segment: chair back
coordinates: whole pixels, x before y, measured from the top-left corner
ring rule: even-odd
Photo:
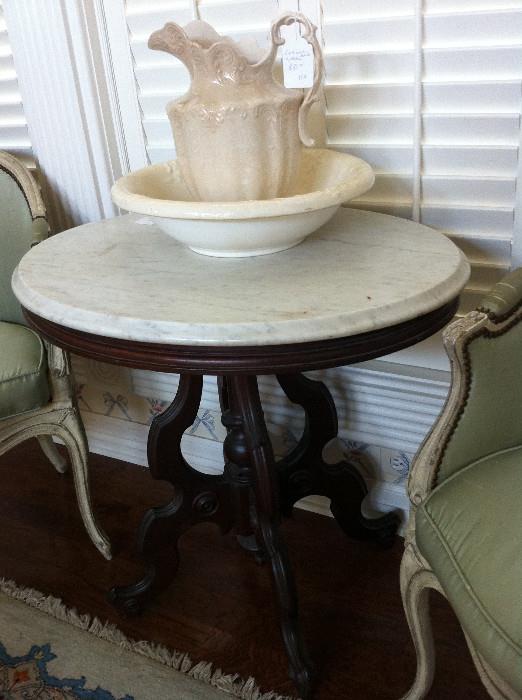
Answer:
[[[484,297],[478,308],[450,324],[443,333],[444,344],[451,363],[452,374],[449,394],[440,415],[419,449],[412,465],[408,482],[409,497],[414,506],[420,505],[433,489],[468,465],[498,452],[522,446],[522,267],[507,275]]]
[[[497,452],[522,445],[522,268],[511,273],[498,283],[482,301],[477,311],[469,315],[472,323],[460,336],[456,348],[460,361],[453,363],[453,372],[461,375],[456,382],[460,384],[460,406],[442,453],[435,483],[440,483],[467,464]]]
[[[11,276],[19,261],[32,245],[48,236],[48,227],[45,210],[38,186],[29,171],[19,160],[7,153],[0,151],[0,321],[24,323],[23,315],[19,304],[11,289]]]

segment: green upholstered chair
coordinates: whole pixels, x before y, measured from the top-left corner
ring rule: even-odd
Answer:
[[[451,362],[452,380],[448,399],[436,423],[417,454],[412,467],[408,487],[412,507],[401,568],[401,588],[405,610],[417,653],[417,673],[413,687],[405,697],[411,700],[424,697],[431,687],[434,671],[434,653],[429,614],[429,588],[436,589],[448,599],[460,622],[482,681],[492,698],[522,699],[522,268],[506,276],[483,300],[479,308],[448,326],[444,334],[444,343]]]
[[[48,229],[45,210],[38,187],[28,170],[13,156],[0,151],[0,455],[29,437],[37,437],[44,453],[59,472],[65,472],[68,466],[52,440],[53,434],[61,439],[68,450],[82,519],[93,542],[107,559],[111,556],[109,540],[95,521],[90,502],[87,463],[88,453],[86,437],[76,404],[71,378],[69,357],[64,351],[46,343],[25,325],[21,309],[11,289],[11,276],[21,257],[35,244],[47,237]]]

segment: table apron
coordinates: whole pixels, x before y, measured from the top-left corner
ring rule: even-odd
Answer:
[[[324,340],[279,345],[235,346],[172,345],[113,338],[82,332],[50,321],[24,308],[24,314],[30,326],[53,344],[84,357],[137,369],[186,374],[219,375],[255,374],[260,375],[284,374],[330,368],[378,358],[416,344],[437,332],[453,318],[458,306],[458,297],[428,313],[396,325],[356,335]]]

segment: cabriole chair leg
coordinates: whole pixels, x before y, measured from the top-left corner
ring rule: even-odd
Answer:
[[[49,435],[44,435],[37,438],[43,452],[59,473],[65,473],[68,469],[68,462],[59,452],[51,436]]]
[[[64,430],[59,433],[68,451],[71,464],[80,513],[85,527],[92,541],[104,557],[109,560],[112,558],[110,541],[104,531],[98,524],[93,513],[89,486],[88,463],[88,449],[83,426],[72,412],[63,424]]]
[[[432,685],[435,669],[435,655],[429,608],[429,600],[430,588],[436,587],[434,576],[431,571],[425,569],[414,554],[411,545],[406,547],[401,564],[401,591],[404,609],[416,651],[417,663],[417,668],[415,680],[411,688],[401,700],[422,700],[428,693]]]

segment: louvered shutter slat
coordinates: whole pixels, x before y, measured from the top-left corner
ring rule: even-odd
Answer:
[[[499,206],[508,207],[512,206],[515,197],[516,187],[516,177],[507,178],[495,177],[476,177],[437,175],[429,175],[422,178],[423,201],[428,204],[447,203],[451,205],[467,205],[493,207]]]
[[[500,176],[509,175],[516,178],[518,163],[518,145],[507,146],[503,144],[492,146],[468,146],[464,145],[450,146],[422,146],[422,158],[425,171],[435,175],[452,175],[473,176],[478,172],[485,176],[490,175]]]
[[[342,86],[338,85],[327,87],[325,91],[328,106],[328,110],[331,115],[336,114],[347,115],[368,112],[390,114],[411,113],[413,108],[413,84],[388,84],[385,91],[380,85],[368,84]]]
[[[481,80],[469,81],[462,80],[451,82],[425,82],[423,86],[423,108],[426,112],[449,113],[485,113],[492,112],[519,115],[521,94],[520,93],[520,80],[493,81],[485,81]]]
[[[236,2],[200,2],[199,6],[202,17],[216,28],[221,33],[224,28],[233,29],[242,31],[251,26],[262,27],[264,31],[269,28],[272,20],[277,13],[277,3],[273,0],[251,0],[247,2],[240,0]]]
[[[493,145],[517,145],[519,140],[519,114],[460,114],[456,115],[440,114],[423,114],[424,144],[452,144],[461,145],[470,144]]]
[[[508,45],[519,43],[522,35],[522,10],[499,10],[495,12],[479,11],[469,13],[456,11],[449,14],[425,15],[424,28],[424,45],[428,48],[432,46],[474,46],[498,44]]]
[[[399,16],[374,19],[370,21],[366,20],[353,20],[335,19],[331,21],[326,21],[323,30],[323,35],[325,43],[332,52],[339,52],[348,48],[352,51],[375,50],[384,51],[388,49],[411,49],[413,45],[413,16],[403,17]]]
[[[33,157],[27,123],[24,113],[23,106],[18,84],[16,72],[1,0],[0,1],[0,150],[5,150],[18,157],[30,168],[34,169],[35,165]]]
[[[424,0],[424,9],[426,13],[443,13],[451,11],[459,11],[459,9],[465,9],[470,12],[475,11],[490,11],[494,9],[501,11],[509,9],[520,9],[520,0],[461,0],[459,3],[458,0]]]
[[[439,205],[431,204],[422,206],[423,221],[428,225],[444,230],[448,230],[454,233],[465,234],[482,234],[494,237],[505,238],[511,240],[511,236],[513,221],[513,207],[495,206],[476,206],[472,207],[462,204],[455,206],[448,206],[444,203]]]
[[[162,12],[156,12],[152,15],[145,11],[145,12],[128,16],[128,25],[135,42],[146,45],[150,34],[154,31],[161,28],[166,22],[172,21],[174,16],[178,24],[184,25],[192,20],[192,12],[187,6],[184,10],[180,8],[176,11],[166,9]]]
[[[409,50],[397,50],[386,53],[381,53],[377,51],[331,51],[326,45],[325,50],[325,65],[328,85],[358,83],[397,83],[411,81],[413,72],[413,52]]]
[[[450,233],[449,236],[461,249],[468,258],[473,261],[472,271],[476,264],[495,266],[499,266],[505,270],[509,265],[511,261],[511,238],[503,238],[499,236],[492,238],[474,233],[466,236],[462,236],[457,233]]]
[[[439,48],[425,49],[423,52],[425,75],[428,79],[447,80],[454,79],[457,74],[460,80],[477,80],[506,80],[522,78],[521,45],[515,45],[505,46],[497,45],[492,46]]]
[[[367,18],[370,6],[373,17],[387,17],[395,15],[400,16],[411,14],[413,6],[412,0],[394,0],[392,4],[389,0],[374,0],[370,3],[366,0],[328,0],[327,8],[329,20],[344,17],[349,17],[353,19]]]

